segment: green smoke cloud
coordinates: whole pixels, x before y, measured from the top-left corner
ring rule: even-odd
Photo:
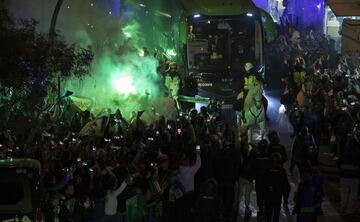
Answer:
[[[95,114],[99,113],[104,109],[110,108],[113,112],[118,108],[122,111],[125,117],[130,117],[132,111],[145,110],[150,111],[153,106],[158,113],[170,117],[175,115],[175,107],[173,103],[170,99],[164,99],[163,81],[157,72],[158,62],[152,55],[155,51],[168,59],[175,59],[177,55],[175,35],[172,32],[169,24],[163,24],[164,19],[157,16],[149,16],[149,20],[141,20],[133,12],[127,16],[127,19],[120,19],[117,17],[111,17],[87,24],[85,28],[79,28],[70,35],[83,45],[90,45],[94,51],[95,56],[92,65],[92,71],[87,76],[80,78],[71,78],[64,81],[62,85],[63,91],[70,90],[74,92],[74,96],[85,97],[92,100],[93,104],[90,110]],[[144,46],[152,53],[148,56],[144,56]],[[151,119],[151,112],[147,112],[143,115],[148,119]]]

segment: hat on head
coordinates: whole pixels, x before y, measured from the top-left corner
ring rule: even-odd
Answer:
[[[245,63],[244,67],[247,72],[253,68],[254,68],[253,64],[249,62]]]

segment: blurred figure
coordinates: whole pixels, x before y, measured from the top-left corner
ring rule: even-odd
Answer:
[[[178,112],[180,112],[180,105],[178,99],[180,87],[181,82],[180,75],[178,72],[178,66],[176,62],[172,62],[169,64],[169,68],[165,75],[165,87],[167,88],[168,92],[168,96],[173,99],[176,105]]]
[[[267,169],[271,166],[271,162],[269,156],[268,148],[268,144],[266,140],[260,140],[257,146],[256,153],[256,159],[255,157],[253,168],[254,166],[255,180],[255,185],[257,204],[259,210],[257,214],[258,219],[264,218],[265,214],[265,210],[266,192],[264,184],[265,184],[265,173]]]
[[[336,110],[332,113],[331,117],[332,133],[332,138],[331,142],[333,147],[332,152],[334,157],[333,160],[338,160],[338,159],[342,154],[346,145],[348,137],[348,134],[351,133],[352,126],[353,122],[352,118],[346,110],[347,109],[343,109],[347,106],[341,101],[338,101],[334,104],[336,104]]]
[[[294,174],[293,173],[294,168],[296,165],[301,175],[303,174],[304,170],[312,165],[312,160],[314,155],[316,156],[317,151],[317,147],[315,141],[313,137],[309,132],[309,130],[307,127],[303,127],[300,131],[300,132],[296,137],[293,144],[292,150],[292,154],[290,166],[290,174]]]
[[[275,153],[279,153],[281,156],[281,164],[283,167],[286,162],[287,162],[288,158],[287,154],[286,149],[281,143],[280,145],[280,139],[278,134],[275,130],[271,130],[268,134],[269,143],[268,152],[270,156]],[[286,209],[288,209],[288,200],[290,192],[290,189],[289,192],[286,193],[283,198],[284,199],[283,203],[283,207]]]
[[[184,193],[182,197],[178,201],[178,221],[191,221],[194,219],[192,213],[195,198],[194,195],[194,179],[195,175],[200,168],[201,167],[201,163],[200,150],[196,150],[196,158],[195,163],[191,163],[189,156],[184,154],[182,155],[181,164],[179,168],[179,172],[178,177],[179,181],[184,189],[183,191]]]
[[[292,70],[292,86],[296,88],[294,90],[296,95],[300,90],[302,90],[303,85],[305,81],[306,73],[304,68],[305,64],[304,59],[300,56],[295,59],[294,66]]]
[[[317,216],[319,207],[319,198],[322,198],[323,195],[321,187],[319,187],[314,177],[312,176],[310,171],[306,171],[302,176],[295,198],[295,207],[293,211],[293,215],[297,214],[297,222],[317,222]]]
[[[348,142],[346,146],[343,154],[339,160],[340,175],[341,197],[341,214],[351,214],[355,212],[357,206],[356,205],[358,195],[360,166],[360,126],[358,122],[354,127],[352,135]]]
[[[106,221],[109,222],[114,222],[119,220],[120,216],[117,211],[118,203],[117,197],[124,191],[127,185],[127,184],[124,180],[118,187],[118,181],[115,175],[110,171],[107,175],[106,179],[107,189],[105,199],[105,213]]]
[[[240,176],[238,180],[236,181],[235,186],[235,199],[234,203],[235,205],[234,207],[236,211],[236,213],[239,208],[239,206],[242,200],[244,200],[245,206],[245,217],[247,217],[251,216],[252,212],[250,206],[250,202],[251,192],[253,188],[254,172],[254,167],[253,167],[255,155],[255,150],[250,148],[249,144],[245,141],[242,140],[243,143],[241,148],[242,150],[242,163],[240,171]]]
[[[268,151],[269,155],[271,155],[274,153],[278,153],[282,156],[281,161],[282,165],[284,165],[288,159],[286,148],[280,143],[280,139],[278,134],[277,131],[273,130],[270,130],[268,134],[268,138],[269,142]]]
[[[278,222],[279,220],[281,207],[282,197],[288,193],[290,189],[290,185],[288,181],[286,170],[281,166],[282,157],[279,153],[275,153],[270,156],[271,164],[269,168],[265,171],[264,176],[264,183],[265,203],[265,217],[267,222]]]
[[[218,182],[219,190],[219,198],[222,203],[221,208],[221,214],[225,221],[229,221],[233,220],[234,215],[237,209],[233,208],[237,198],[236,193],[237,191],[234,187],[238,179],[239,179],[241,163],[241,150],[237,147],[232,144],[230,145],[226,145],[223,149],[219,150],[219,152],[216,156],[216,162],[214,163],[215,173],[215,177]],[[222,144],[217,144],[218,148]]]
[[[198,221],[203,222],[214,222],[218,221],[218,207],[219,205],[218,200],[219,202],[218,195],[218,185],[215,179],[211,178],[204,182],[200,189],[199,197],[196,204],[197,206],[196,208],[198,217]]]

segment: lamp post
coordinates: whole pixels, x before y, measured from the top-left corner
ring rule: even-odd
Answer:
[[[63,2],[65,1],[63,0],[58,0],[56,5],[52,16],[51,23],[49,31],[49,38],[51,45],[53,41],[55,36],[55,32],[56,24],[58,16],[59,13]]]
[[[51,23],[49,31],[49,37],[50,47],[49,46],[50,53],[53,49],[53,44],[56,32],[55,34],[55,32],[57,19],[63,2],[65,1],[63,0],[58,0],[56,5],[52,16]],[[57,80],[57,105],[60,113],[60,108],[61,90],[60,91],[61,84],[61,80],[60,75],[59,73]]]

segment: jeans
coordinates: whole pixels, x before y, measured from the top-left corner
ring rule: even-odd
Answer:
[[[342,178],[340,179],[341,193],[341,206],[344,211],[344,213],[354,213],[356,209],[356,205],[358,194],[359,183],[359,179],[357,178]]]
[[[246,211],[250,209],[250,195],[253,188],[253,184],[248,180],[244,178],[240,177],[236,183],[235,186],[235,209],[236,211],[239,207],[240,202],[241,204],[242,198],[244,198]]]

